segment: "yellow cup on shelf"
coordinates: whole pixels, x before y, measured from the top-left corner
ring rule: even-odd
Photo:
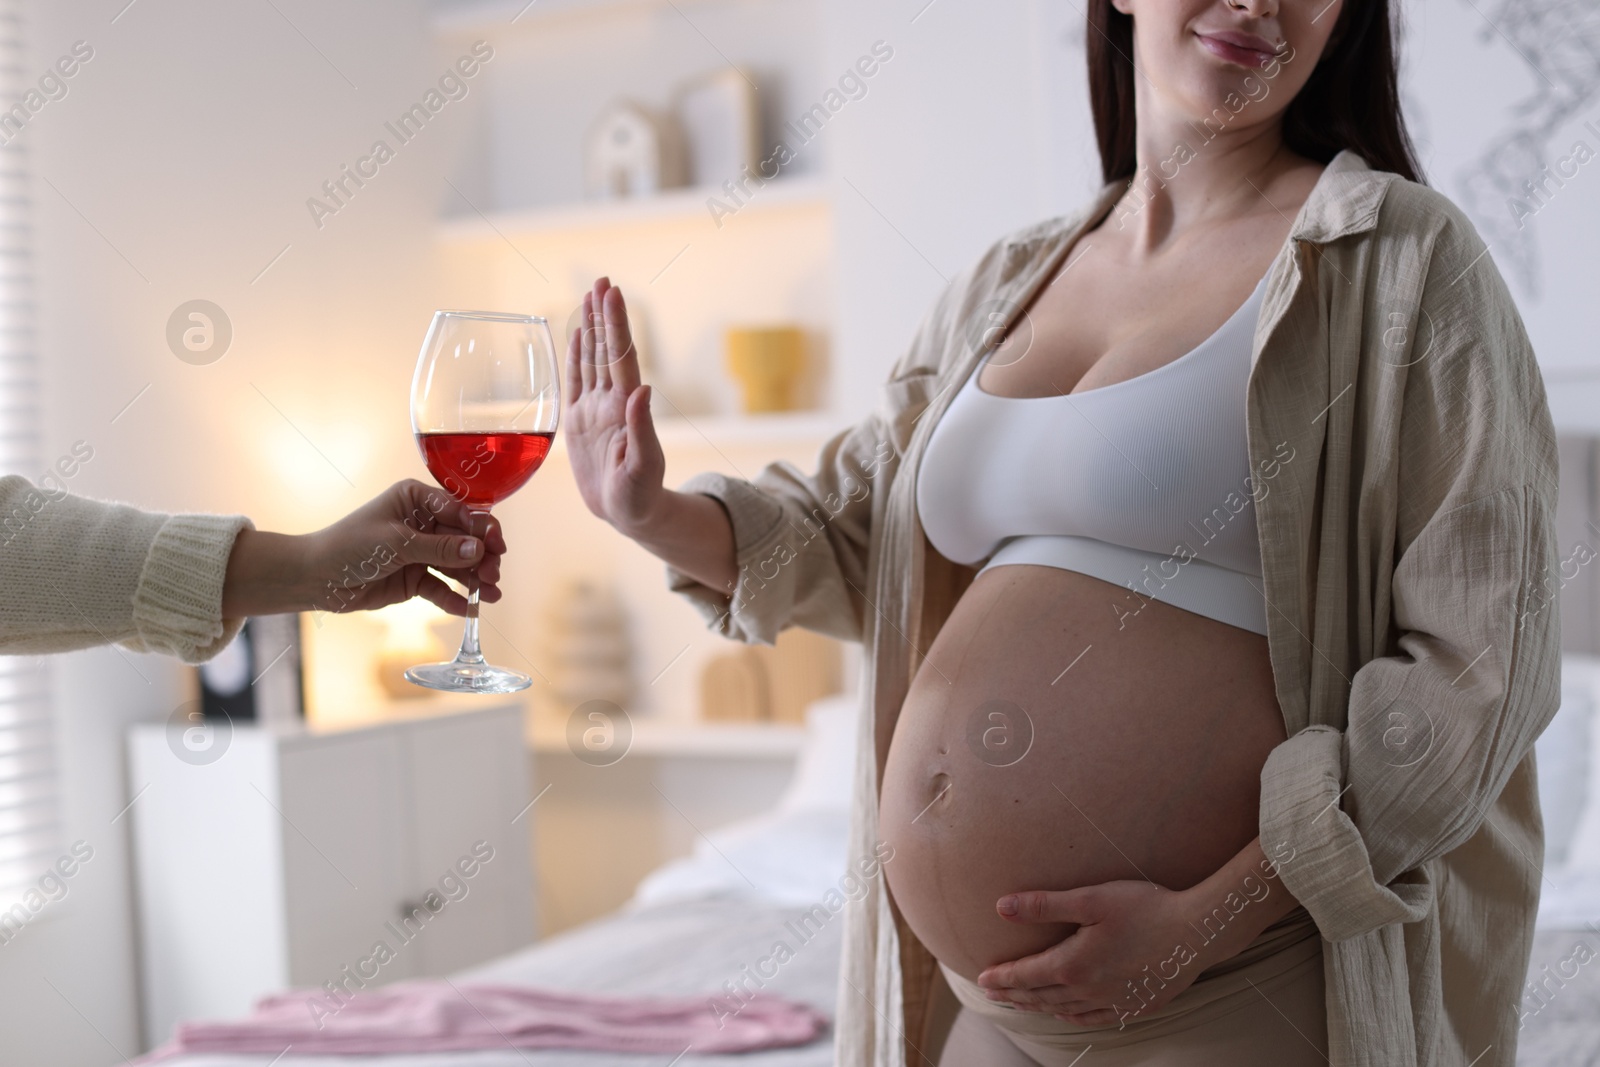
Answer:
[[[795,410],[796,387],[805,366],[804,333],[798,326],[776,327],[730,327],[725,332],[727,370],[741,386],[745,414]]]

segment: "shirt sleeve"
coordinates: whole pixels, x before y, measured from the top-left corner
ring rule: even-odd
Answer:
[[[59,652],[115,642],[134,650],[167,653],[194,664],[217,654],[237,633],[244,619],[223,619],[221,608],[224,577],[236,535],[254,526],[244,516],[162,514],[37,487],[20,476],[0,477],[0,651],[10,654]]]
[[[1420,865],[1456,849],[1474,835],[1559,705],[1559,619],[1551,577],[1558,555],[1554,521],[1557,484],[1556,438],[1534,355],[1510,294],[1466,217],[1455,210],[1429,261],[1417,324],[1433,333],[1433,342],[1408,370],[1399,426],[1367,431],[1392,434],[1399,457],[1393,574],[1388,589],[1390,646],[1351,676],[1346,726],[1312,725],[1273,750],[1262,772],[1260,839],[1269,856],[1279,852],[1280,876],[1330,941],[1346,940],[1391,923],[1419,921],[1428,912],[1430,887],[1415,875]]]
[[[668,564],[668,588],[687,597],[717,633],[745,642],[771,644],[788,625],[798,625],[843,640],[861,640],[873,493],[887,489],[879,481],[889,457],[890,439],[877,412],[829,439],[821,449],[817,469],[808,475],[787,461],[769,464],[752,481],[706,471],[684,482],[679,491],[703,493],[719,501],[727,511],[733,530],[738,581],[732,592],[713,589]]]

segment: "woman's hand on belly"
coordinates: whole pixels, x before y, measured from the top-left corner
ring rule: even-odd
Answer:
[[[1175,946],[1196,940],[1188,925],[1190,910],[1184,893],[1139,880],[1121,880],[1065,891],[1038,891],[1009,895],[996,907],[1003,916],[1022,923],[1073,923],[1078,928],[1059,944],[1032,956],[987,968],[978,976],[978,983],[988,989],[990,999],[1007,1001],[1029,1010],[1048,1011],[1077,1025],[1104,1025],[1160,1008],[1188,986],[1206,965],[1195,951],[1176,952]],[[1137,984],[1147,967],[1159,976],[1148,991]]]
[[[1266,859],[1258,838],[1211,877],[1187,890],[1172,890],[1144,880],[1120,880],[1063,891],[1033,891],[1006,895],[997,902],[997,912],[1014,923],[1073,924],[1077,927],[1060,943],[1034,955],[985,968],[976,979],[992,999],[1006,1001],[1024,1009],[1051,1013],[1076,1025],[1103,1026],[1142,1016],[1165,1006],[1211,966],[1238,954],[1265,929],[1295,908],[1296,901],[1276,876],[1278,863]]]

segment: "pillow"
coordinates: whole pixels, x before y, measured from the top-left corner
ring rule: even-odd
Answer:
[[[1565,865],[1570,868],[1600,872],[1600,729],[1595,724],[1594,703],[1600,692],[1600,658],[1563,653],[1562,665],[1562,706],[1537,744],[1540,797],[1546,824],[1546,866]]]
[[[848,812],[821,808],[786,812],[771,811],[712,831],[696,841],[691,856],[668,862],[642,879],[625,908],[635,910],[680,901],[726,895],[800,906],[817,903],[829,890],[836,887],[847,866]]]
[[[777,812],[823,810],[848,811],[853,791],[855,759],[860,708],[859,693],[848,692],[815,700],[806,708],[806,738],[796,761],[794,775],[776,807]]]
[[[1548,868],[1566,864],[1591,792],[1593,776],[1590,748],[1595,690],[1596,661],[1588,657],[1563,654],[1560,708],[1535,745],[1539,799],[1545,827],[1545,857]]]

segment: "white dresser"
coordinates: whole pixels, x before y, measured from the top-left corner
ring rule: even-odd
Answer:
[[[531,819],[524,810],[532,798],[520,705],[508,705],[324,733],[235,725],[229,737],[186,738],[181,725],[135,727],[130,736],[130,800],[141,936],[144,1015],[148,1041],[164,1042],[179,1019],[238,1017],[261,995],[289,987],[376,986],[398,979],[445,974],[516,949],[533,939],[536,909],[530,865]]]

